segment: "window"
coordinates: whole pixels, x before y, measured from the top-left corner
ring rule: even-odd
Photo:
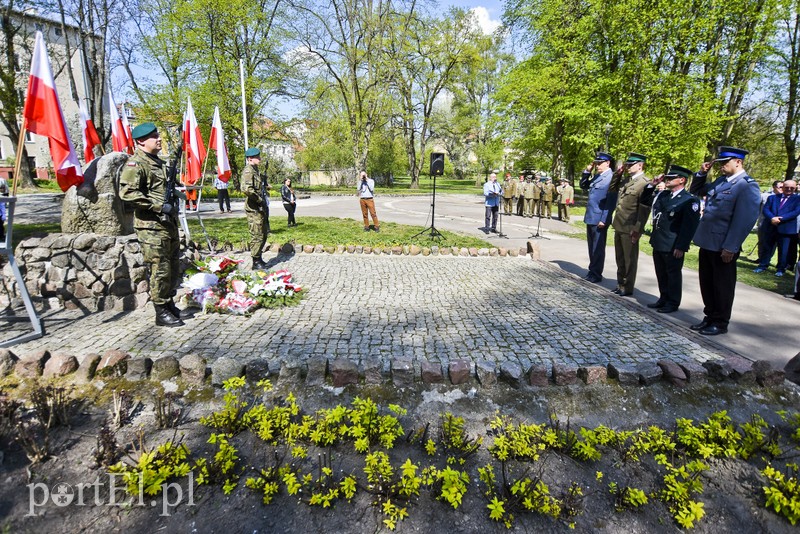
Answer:
[[[61,36],[62,34],[62,29],[58,27],[57,26],[54,30],[56,36]]]
[[[44,31],[44,28],[42,23],[38,22],[34,23],[34,24],[36,31]]]

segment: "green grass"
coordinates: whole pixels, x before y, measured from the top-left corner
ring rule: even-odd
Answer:
[[[422,227],[383,222],[379,233],[363,231],[362,221],[329,217],[306,217],[298,218],[298,227],[287,228],[286,217],[270,217],[271,231],[268,241],[273,242],[313,245],[334,246],[339,244],[387,247],[402,245],[437,246],[489,248],[494,245],[483,240],[442,230],[443,239],[430,240],[429,233],[414,237],[414,235],[422,231]],[[221,243],[229,242],[237,246],[249,241],[246,219],[242,218],[212,219],[203,221],[211,238]],[[194,241],[203,242],[204,238],[197,219],[189,218],[190,232]]]

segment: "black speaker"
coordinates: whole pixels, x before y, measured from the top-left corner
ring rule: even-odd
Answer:
[[[445,156],[444,153],[431,153],[430,158],[430,176],[442,176],[444,171]]]

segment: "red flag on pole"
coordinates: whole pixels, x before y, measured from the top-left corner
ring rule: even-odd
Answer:
[[[215,109],[209,143],[209,149],[217,151],[217,171],[219,180],[226,183],[228,182],[231,176],[231,169],[228,157],[227,147],[225,143],[224,134],[220,120],[218,106]]]
[[[100,139],[92,120],[91,120],[83,102],[80,102],[80,111],[82,134],[82,138],[84,150],[84,159],[87,164],[95,158],[94,147],[100,145]]]
[[[27,93],[23,111],[23,116],[26,122],[26,130],[36,134],[48,137],[50,151],[58,183],[62,191],[66,191],[73,185],[80,185],[83,181],[82,170],[68,132],[58,97],[52,72],[41,32],[37,32]]]
[[[109,86],[109,96],[110,118],[112,133],[112,149],[116,152],[132,153],[129,149],[130,144],[128,142],[127,136],[124,125],[121,118],[120,118],[118,110],[114,101],[112,92]]]
[[[121,117],[124,130],[126,137],[127,145],[127,149],[129,154],[133,154],[135,148],[132,136],[132,130],[130,124],[128,120],[127,113],[123,102],[122,109],[122,113]]]
[[[186,170],[185,183],[192,185],[196,184],[201,178],[201,169],[206,156],[206,151],[201,136],[199,127],[189,98],[187,101],[187,109],[184,121],[183,139],[184,143],[184,152],[186,155]]]

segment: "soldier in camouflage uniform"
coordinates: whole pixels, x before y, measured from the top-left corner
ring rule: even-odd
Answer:
[[[253,269],[265,269],[266,265],[262,259],[262,250],[268,237],[269,229],[268,191],[271,187],[267,181],[267,177],[259,172],[260,152],[259,148],[250,148],[245,153],[247,164],[242,173],[240,186],[242,191],[246,196],[245,208],[250,236],[250,247]]]
[[[121,174],[119,192],[120,198],[134,207],[134,227],[141,246],[145,263],[150,266],[150,297],[154,304],[156,325],[174,327],[184,325],[181,312],[175,305],[173,299],[180,276],[179,263],[178,202],[165,203],[167,180],[165,162],[158,157],[162,144],[156,126],[152,123],[142,123],[131,131],[136,145],[136,151],[129,159]],[[182,194],[175,190],[176,195]]]

